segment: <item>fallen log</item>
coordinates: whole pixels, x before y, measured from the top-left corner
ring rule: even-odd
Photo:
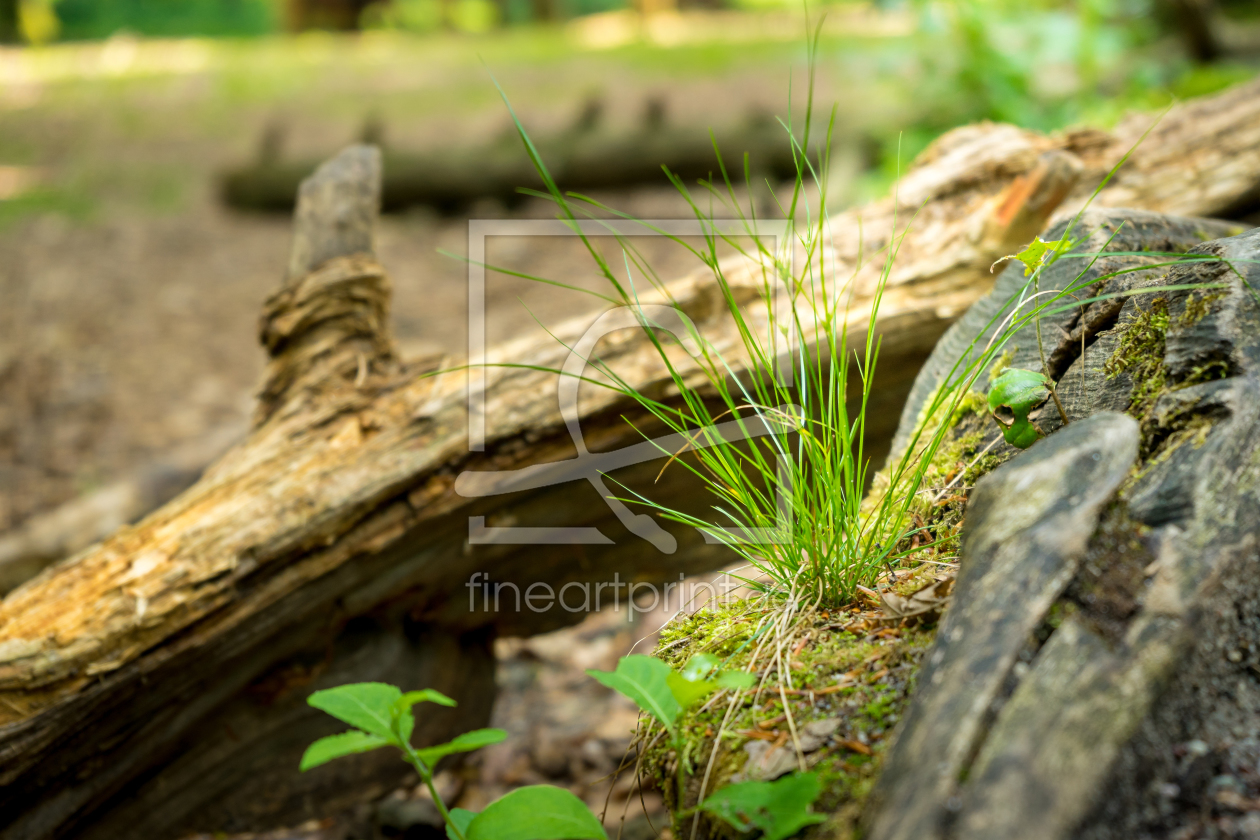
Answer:
[[[721,150],[727,165],[742,171],[745,153],[755,181],[765,178],[780,181],[795,176],[795,160],[781,128],[772,120],[750,120],[748,125],[711,134],[701,129],[664,125],[664,115],[649,104],[649,116],[638,130],[618,131],[597,126],[598,105],[589,105],[576,126],[557,135],[536,138],[537,147],[562,189],[586,192],[661,183],[662,165],[687,182],[721,176],[714,144]],[[384,154],[383,211],[396,212],[421,204],[451,213],[481,199],[495,199],[512,205],[521,199],[519,188],[544,189],[544,185],[514,136],[472,149],[460,144],[420,154],[391,149]],[[258,162],[224,171],[219,179],[220,196],[228,206],[243,210],[291,212],[298,184],[318,166],[314,161],[288,161],[279,159],[267,143]]]
[[[573,444],[551,389],[554,377],[532,369],[488,367],[485,389],[486,452],[469,452],[463,376],[423,377],[447,361],[400,362],[385,330],[389,279],[369,250],[380,163],[362,146],[343,153],[303,186],[290,277],[266,307],[262,337],[271,357],[253,432],[183,494],[141,522],[39,575],[0,603],[0,822],[7,837],[146,837],[183,830],[283,823],[333,810],[356,785],[372,786],[390,773],[365,757],[343,776],[291,773],[302,747],[318,730],[300,702],[309,688],[371,671],[347,652],[366,623],[381,635],[379,674],[410,673],[401,683],[430,685],[460,698],[463,717],[436,718],[419,739],[438,738],[487,714],[492,681],[490,638],[548,630],[581,618],[553,603],[546,610],[477,611],[463,604],[472,572],[511,584],[657,580],[721,565],[728,557],[686,529],[669,529],[677,551],[667,555],[638,541],[597,493],[583,484],[519,491],[499,503],[456,493],[459,471],[501,471],[573,458]],[[872,436],[889,438],[917,367],[948,324],[991,285],[990,263],[1031,238],[1111,149],[1094,134],[1049,138],[1006,125],[962,128],[940,139],[908,173],[894,199],[832,218],[835,263],[855,279],[851,334],[868,319],[879,251],[915,217],[901,245],[880,312],[883,409],[872,420]],[[1235,173],[1250,165],[1251,181],[1231,174],[1232,193],[1188,188],[1213,172],[1186,172],[1180,191],[1167,177],[1142,180],[1144,154],[1176,157],[1177,151],[1144,144],[1122,186],[1194,213],[1239,204],[1260,182],[1260,149],[1204,162]],[[1260,130],[1259,98],[1224,95],[1230,116],[1205,124],[1195,103],[1165,116],[1165,139],[1187,153],[1229,129],[1246,137]],[[672,282],[659,302],[674,301],[734,364],[740,363],[739,337],[725,320],[712,278],[697,274]],[[598,388],[581,397],[581,428],[592,452],[612,451],[643,441],[622,415],[655,432],[625,399]],[[470,520],[595,527],[607,535],[604,544],[558,546],[470,545]],[[652,346],[636,331],[610,337],[600,356],[636,387],[660,390],[668,377]],[[732,262],[726,271],[752,325],[765,327],[769,302],[760,298],[760,265]],[[492,349],[488,359],[559,369],[568,355],[560,344],[520,341]],[[648,491],[666,504],[703,505],[680,470]],[[613,475],[646,491],[658,466],[641,462]],[[258,778],[268,779],[276,798],[250,809]],[[556,330],[570,344],[590,326],[584,317]],[[517,475],[479,479],[482,487],[512,488]],[[562,462],[552,476],[570,482],[582,474]],[[695,379],[697,367],[680,356],[683,374]],[[452,656],[429,656],[444,645]]]
[[[0,535],[0,595],[6,594],[52,563],[79,552],[113,533],[123,526],[137,521],[193,484],[209,464],[245,435],[248,428],[244,422],[225,424],[206,437],[194,440],[142,467],[129,476],[32,517],[13,530]]]

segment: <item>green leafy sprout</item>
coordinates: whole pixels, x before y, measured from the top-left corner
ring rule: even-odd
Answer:
[[[760,781],[741,782],[721,788],[702,803],[701,808],[720,817],[742,832],[760,828],[763,840],[784,840],[809,825],[822,822],[826,819],[824,815],[813,813],[808,808],[822,792],[816,773],[794,773],[772,782]]]
[[[479,813],[458,808],[448,811],[432,780],[437,763],[448,755],[471,751],[503,741],[507,734],[501,729],[480,729],[464,733],[446,743],[416,750],[410,742],[415,726],[413,707],[424,701],[453,708],[457,702],[431,688],[404,693],[395,686],[370,682],[345,685],[313,693],[307,703],[356,728],[343,733],[324,737],[307,747],[299,767],[304,772],[338,758],[387,746],[397,747],[425,784],[444,822],[449,840],[608,840],[602,826],[581,800],[568,791],[553,786],[538,785],[519,788],[498,800]]]
[[[1008,260],[1017,260],[1023,263],[1025,267],[1024,275],[1027,277],[1040,268],[1052,264],[1059,254],[1069,251],[1076,244],[1066,237],[1051,241],[1046,241],[1037,236],[1026,248],[1016,254],[1005,256],[994,262],[990,269],[991,274],[996,266]]]
[[[1049,400],[1051,384],[1044,374],[1028,370],[1008,368],[995,379],[988,394],[988,403],[990,411],[1000,427],[1006,442],[1020,449],[1025,449],[1045,435],[1029,414]]]
[[[644,655],[632,655],[621,658],[613,672],[588,670],[587,674],[606,686],[624,694],[666,729],[677,755],[677,807],[683,807],[686,790],[686,766],[682,754],[685,738],[677,723],[680,714],[720,689],[742,689],[751,687],[755,681],[754,675],[745,672],[720,670],[720,660],[711,654],[699,653],[692,657],[678,673],[658,658]]]

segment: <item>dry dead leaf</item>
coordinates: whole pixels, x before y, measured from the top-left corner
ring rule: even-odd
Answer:
[[[880,593],[880,598],[885,618],[900,622],[928,622],[937,618],[948,603],[953,584],[954,578],[950,576],[929,583],[907,596],[901,596],[889,591]]]

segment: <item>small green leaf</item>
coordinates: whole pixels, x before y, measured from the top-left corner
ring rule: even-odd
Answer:
[[[699,653],[692,656],[681,671],[681,676],[688,681],[698,681],[706,679],[720,664],[719,658],[707,653]]]
[[[763,830],[763,840],[784,840],[808,825],[824,821],[826,816],[809,812],[809,807],[820,794],[821,786],[815,773],[795,773],[773,782],[756,781],[739,783],[722,788],[704,800],[700,807],[725,820],[742,833],[754,827]]]
[[[392,706],[402,696],[402,692],[394,686],[381,683],[357,683],[315,692],[308,699],[308,704],[364,731],[393,741],[395,737],[392,727]]]
[[[411,710],[413,706],[421,702],[430,702],[444,706],[453,707],[457,705],[456,701],[432,689],[425,689],[404,694],[391,706],[391,715],[397,720],[398,726],[397,731],[402,741],[408,743],[414,730],[415,721]]]
[[[464,837],[467,838],[470,824],[478,814],[475,812],[461,808],[454,808],[449,811],[450,819],[456,826]],[[459,840],[459,838],[449,824],[445,827],[448,840]]]
[[[449,742],[416,751],[424,763],[431,768],[444,756],[455,753],[471,751],[503,741],[508,736],[504,730],[495,728],[475,730],[461,734]]]
[[[1025,276],[1029,276],[1039,266],[1052,263],[1055,256],[1070,249],[1073,244],[1069,239],[1063,239],[1051,241],[1045,241],[1037,237],[1022,251],[1017,254],[1004,256],[995,262],[991,267],[991,271],[997,264],[1010,259],[1017,259],[1025,265]]]
[[[672,729],[674,723],[681,711],[681,707],[666,680],[672,672],[668,665],[655,657],[643,655],[632,655],[621,658],[614,673],[588,669],[587,674],[603,684],[625,695],[667,727]]]
[[[719,688],[719,684],[715,681],[697,680],[687,680],[682,673],[670,672],[666,678],[667,685],[681,709],[687,709]]]
[[[757,680],[754,674],[742,671],[723,671],[718,676],[717,682],[721,688],[734,689],[744,689],[749,688],[755,684]]]
[[[514,790],[490,805],[472,820],[465,831],[466,840],[607,840],[602,826],[581,800],[567,790],[547,785],[535,785]]]
[[[1049,381],[1042,373],[1014,368],[1007,368],[994,380],[988,395],[988,401],[990,412],[1002,430],[1006,441],[1017,448],[1026,449],[1043,436],[1043,432],[1030,418],[1030,413],[1047,401],[1050,395]]]
[[[322,738],[311,744],[306,750],[300,762],[300,770],[304,771],[319,766],[342,756],[365,752],[391,744],[390,740],[355,729],[347,732]]]
[[[421,702],[430,702],[449,707],[458,706],[456,701],[433,689],[406,692],[394,703],[393,708],[400,714],[409,710],[415,705]]]

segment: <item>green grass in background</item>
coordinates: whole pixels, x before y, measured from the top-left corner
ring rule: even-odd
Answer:
[[[489,143],[506,127],[488,117],[499,109],[486,66],[504,80],[533,130],[545,133],[566,121],[586,97],[633,87],[640,97],[699,84],[732,92],[710,98],[710,111],[675,110],[669,119],[696,129],[744,123],[757,106],[785,117],[787,83],[794,72],[799,83],[805,55],[805,17],[799,16],[800,40],[735,41],[722,17],[690,19],[688,40],[668,46],[642,39],[606,49],[591,49],[564,26],[508,26],[473,35],[406,27],[346,35],[329,33],[165,41],[138,39],[53,45],[16,55],[17,79],[33,93],[6,98],[16,87],[0,74],[0,164],[41,167],[46,189],[83,199],[75,205],[104,207],[118,202],[165,215],[206,194],[215,170],[251,157],[265,123],[276,118],[290,125],[289,155],[317,158],[356,138],[368,114],[378,114],[387,124],[386,139],[400,149],[421,150],[434,134],[423,126],[446,125],[441,137],[478,125],[473,141]],[[889,12],[905,22],[901,34],[877,36],[827,28],[816,43],[820,101],[840,103],[835,147],[855,151],[862,170],[844,198],[857,203],[886,194],[898,168],[945,130],[986,118],[1047,131],[1082,123],[1108,128],[1128,109],[1159,110],[1175,98],[1207,94],[1254,75],[1258,66],[1240,61],[1196,66],[1182,56],[1179,44],[1147,19],[1154,0],[1045,0],[1027,5],[1011,0],[915,0]],[[222,32],[254,33],[279,24],[272,0],[60,0],[51,6],[62,18],[63,38],[110,30],[121,21],[137,33]],[[4,209],[8,218],[46,212],[62,203],[30,200]],[[628,126],[643,106],[623,99],[605,116]],[[575,12],[613,6],[621,0],[568,0]],[[846,5],[811,6],[811,12],[841,22]],[[396,0],[395,12],[416,11],[439,0]],[[746,96],[749,79],[765,79],[765,102]],[[512,18],[512,3],[532,6],[533,0],[510,0],[500,6]]]
[[[63,40],[100,39],[124,30],[141,37],[210,37],[263,35],[277,31],[280,24],[280,5],[274,0],[56,0],[53,9],[60,24],[59,38]]]

